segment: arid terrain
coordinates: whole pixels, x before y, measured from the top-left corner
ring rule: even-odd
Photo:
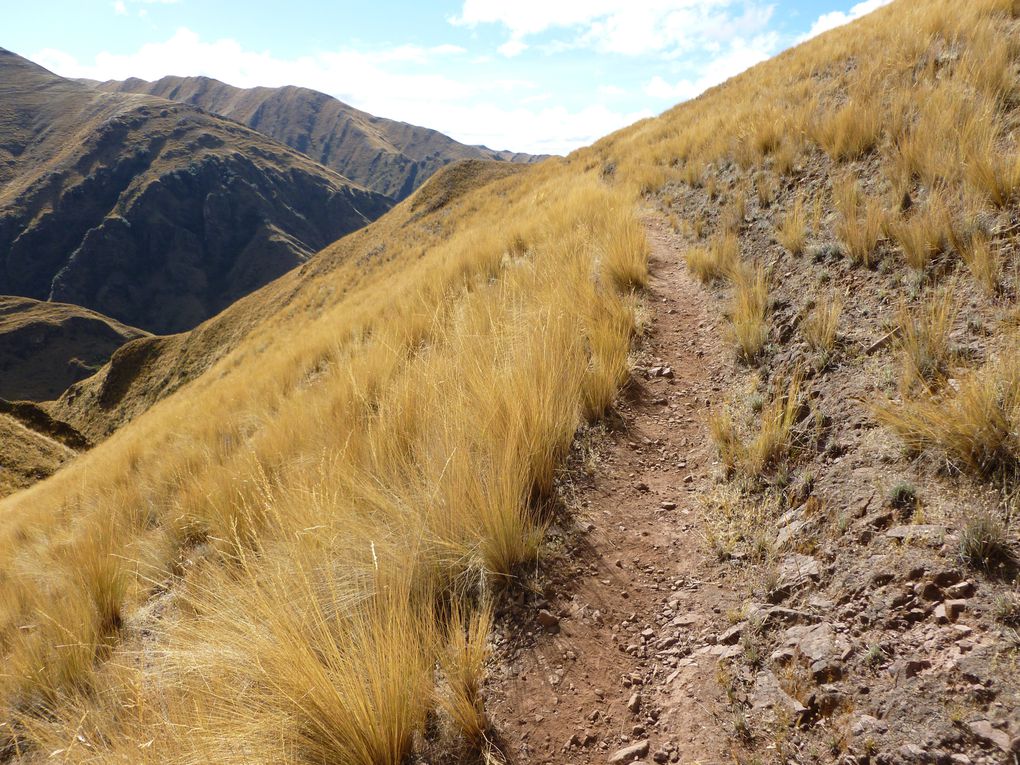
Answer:
[[[601,763],[951,765],[1020,763],[1020,216],[1020,5],[1014,0],[897,0],[855,22],[816,37],[655,118],[642,121],[564,157],[529,163],[488,156],[442,167],[423,183],[399,173],[407,149],[390,142],[385,187],[351,184],[404,199],[370,223],[306,254],[301,263],[174,335],[155,337],[89,314],[126,340],[95,372],[44,403],[0,406],[0,760],[29,763]],[[311,97],[294,89],[242,91],[210,81],[170,79],[122,86],[202,103],[254,126],[254,106]],[[40,312],[50,322],[73,308],[15,301],[12,314]],[[76,99],[140,98],[73,85]],[[272,120],[278,141],[301,142],[283,120]],[[327,135],[337,121],[324,120],[306,136]]]

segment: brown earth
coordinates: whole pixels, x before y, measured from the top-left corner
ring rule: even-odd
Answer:
[[[296,86],[273,88],[261,87],[241,89],[207,77],[183,77],[169,76],[153,82],[136,79],[92,83],[102,91],[147,94],[193,105],[210,112],[236,120],[293,148],[369,189],[397,201],[403,200],[443,166],[462,160],[495,160],[527,164],[546,157],[462,144],[435,130],[374,116],[350,106],[324,93]]]
[[[702,287],[684,269],[684,253],[697,240],[654,217],[648,221],[652,253],[648,329],[637,350],[634,380],[605,429],[582,436],[561,482],[563,506],[550,528],[546,561],[499,619],[489,695],[498,749],[513,763],[691,762],[704,763],[1014,763],[1020,750],[1020,676],[1016,663],[1018,613],[1014,570],[975,570],[959,558],[959,537],[970,513],[1002,503],[996,491],[924,461],[911,461],[870,419],[866,397],[888,383],[893,347],[860,354],[882,336],[880,312],[866,303],[877,274],[839,275],[861,295],[837,356],[808,376],[808,399],[829,427],[799,454],[791,473],[763,489],[748,488],[725,473],[710,435],[709,415],[728,407],[741,413],[760,392],[762,371],[739,365],[725,334],[724,289]],[[810,259],[793,260],[772,242],[763,218],[780,212],[750,207],[743,233],[747,250],[762,253],[785,278],[772,296],[774,332],[781,337],[784,305],[797,305],[813,292],[798,274],[812,269]],[[665,213],[711,215],[721,206],[695,192],[662,198]],[[889,500],[895,485],[915,486],[919,497],[904,509]],[[773,360],[767,369],[781,385],[791,360]],[[776,339],[773,357],[790,347]]]
[[[561,486],[565,509],[549,531],[551,560],[539,575],[536,591],[519,597],[511,615],[496,627],[496,662],[501,671],[492,683],[490,709],[504,740],[497,744],[513,763],[602,763],[622,749],[649,741],[646,760],[714,763],[732,761],[732,715],[717,679],[719,654],[732,648],[716,642],[739,608],[746,577],[739,567],[718,564],[705,542],[709,524],[701,497],[711,490],[717,470],[715,452],[707,437],[707,405],[732,375],[734,365],[720,338],[721,321],[710,295],[686,274],[675,238],[659,220],[649,221],[651,247],[648,326],[639,348],[634,380],[606,429],[587,435]],[[522,638],[518,618],[530,626]]]

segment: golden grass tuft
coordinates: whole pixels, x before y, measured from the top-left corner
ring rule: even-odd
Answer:
[[[739,358],[748,363],[752,363],[757,360],[763,350],[768,339],[769,327],[767,319],[768,305],[768,282],[763,264],[759,264],[753,268],[738,269],[732,276],[734,291],[728,314],[728,333],[737,350]]]
[[[950,334],[957,316],[955,293],[952,288],[945,288],[930,296],[918,308],[912,309],[901,303],[898,315],[898,344],[902,359],[901,390],[907,394],[918,386],[924,387],[939,386],[948,372],[953,356]]]
[[[802,332],[805,339],[814,350],[829,352],[833,350],[837,339],[839,323],[843,308],[843,301],[839,293],[834,293],[828,298],[816,305],[803,321],[802,326]]]
[[[726,232],[714,238],[707,247],[691,247],[686,254],[687,268],[703,283],[708,284],[730,276],[737,271],[740,263],[739,238],[732,232]]]
[[[803,378],[799,370],[791,375],[784,390],[780,391],[763,406],[757,422],[748,435],[744,436],[734,421],[732,413],[728,410],[714,412],[709,419],[710,435],[720,455],[720,459],[729,472],[735,471],[748,478],[758,479],[778,469],[793,456],[795,445],[795,428],[803,408],[802,393]]]
[[[1002,268],[998,254],[987,236],[977,232],[965,243],[961,245],[961,255],[969,270],[975,280],[987,294],[994,295],[999,291],[1002,280]]]
[[[954,236],[950,214],[944,198],[944,191],[932,190],[922,208],[916,210],[907,218],[889,222],[887,228],[901,248],[905,262],[912,268],[919,271],[925,270],[929,265],[933,256],[945,249]]]
[[[485,742],[490,723],[486,713],[482,690],[485,673],[485,666],[489,651],[488,641],[492,623],[492,608],[487,606],[466,615],[458,604],[449,620],[446,651],[439,660],[446,686],[440,693],[439,703],[452,719],[459,733],[465,737],[471,749],[480,750]]]
[[[805,210],[805,203],[803,195],[798,195],[790,206],[776,232],[778,242],[793,255],[801,255],[804,251],[807,239],[807,226]]]
[[[941,393],[898,402],[885,402],[874,407],[876,419],[896,434],[913,453],[931,453],[959,469],[982,477],[1015,480],[1020,476],[1020,362],[1014,356],[991,361],[960,378],[956,385],[945,387]]]
[[[874,254],[887,218],[881,200],[872,197],[864,198],[857,181],[851,177],[847,177],[833,184],[833,196],[835,205],[840,215],[836,230],[837,236],[844,245],[852,262],[870,268],[874,263]]]

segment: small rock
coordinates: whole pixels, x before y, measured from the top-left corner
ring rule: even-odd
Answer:
[[[664,510],[675,510],[677,506],[677,503],[672,501],[663,501],[659,506]]]
[[[1012,743],[1009,735],[1003,731],[994,728],[988,720],[978,720],[976,721],[968,722],[967,726],[976,737],[986,743],[991,744],[1006,752],[1010,752]]]
[[[941,624],[953,622],[966,610],[967,600],[955,599],[957,600],[946,600],[936,608],[934,613],[936,621]]]
[[[938,601],[943,598],[943,594],[940,588],[932,582],[926,582],[924,583],[919,583],[914,586],[914,593],[923,600],[930,601]]]
[[[639,693],[635,692],[631,696],[627,703],[627,707],[632,713],[636,714],[639,712],[641,705],[641,697]]]
[[[747,621],[742,621],[733,625],[718,636],[717,642],[722,644],[731,645],[737,642],[740,638],[744,629],[747,625]]]
[[[899,750],[899,754],[903,761],[910,763],[925,763],[931,761],[929,754],[921,747],[915,744],[909,743],[901,746]]]
[[[630,762],[636,759],[641,759],[648,755],[649,747],[649,740],[643,740],[622,748],[618,750],[610,756],[608,762],[613,765]]]
[[[922,671],[931,667],[931,662],[924,659],[904,659],[894,663],[893,668],[897,674],[902,673],[905,678],[912,678]]]
[[[944,569],[935,573],[932,577],[932,581],[940,587],[948,587],[961,581],[963,577],[960,571],[956,569]]]
[[[959,599],[969,597],[973,592],[974,588],[972,583],[968,581],[963,581],[947,587],[945,591],[946,596],[951,599]]]
[[[538,611],[537,619],[540,625],[551,631],[556,631],[559,627],[560,619],[547,609],[542,609]]]
[[[669,761],[669,753],[663,750],[658,750],[652,754],[653,761],[661,765]]]

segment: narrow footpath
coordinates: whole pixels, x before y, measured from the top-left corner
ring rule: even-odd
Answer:
[[[706,540],[711,526],[703,500],[713,489],[718,467],[708,431],[709,402],[715,403],[734,372],[733,355],[722,338],[722,318],[709,295],[686,271],[678,238],[658,216],[645,220],[651,248],[648,331],[638,346],[634,383],[622,397],[604,435],[595,439],[585,480],[570,481],[565,497],[571,528],[551,528],[551,544],[563,546],[562,559],[543,591],[518,598],[518,616],[508,621],[519,633],[523,616],[526,634],[496,633],[496,663],[501,669],[489,684],[489,709],[503,739],[496,744],[510,763],[696,762],[705,765],[733,762],[733,721],[718,674],[720,656],[739,647],[719,644],[717,637],[729,627],[740,604],[741,570],[716,561]]]

